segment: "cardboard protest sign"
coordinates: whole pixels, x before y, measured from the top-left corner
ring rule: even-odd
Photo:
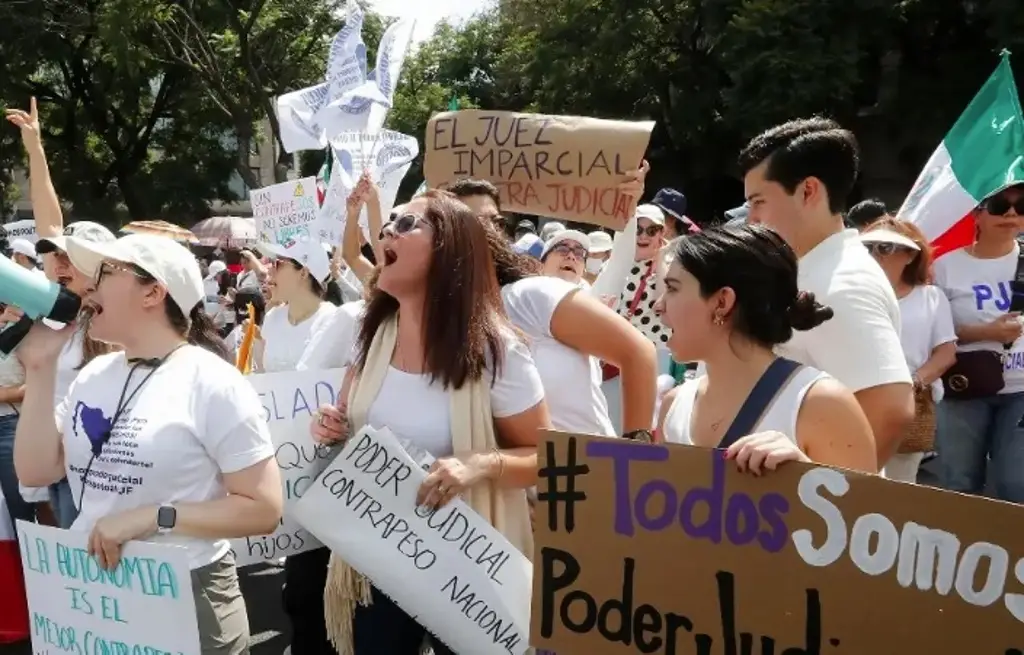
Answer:
[[[761,477],[739,473],[718,451],[682,446],[647,445],[621,440],[548,433],[541,444],[531,644],[563,654],[689,653],[737,655],[862,655],[870,653],[970,653],[974,655],[1021,655],[1024,638],[1024,508],[829,468],[790,463]]]
[[[331,455],[330,449],[314,443],[309,432],[310,422],[320,404],[335,403],[344,377],[344,369],[316,371],[296,371],[246,376],[263,403],[264,414],[275,448],[275,455],[281,474],[285,503],[284,516],[273,534],[232,540],[232,547],[239,567],[260,563],[275,562],[282,558],[318,548],[322,545],[291,516],[294,506],[326,465]]]
[[[131,541],[123,547],[121,562],[113,571],[104,570],[87,552],[88,532],[65,530],[18,521],[19,538],[29,606],[32,648],[36,655],[51,653],[171,653],[185,655],[199,655],[200,647],[195,604],[186,552],[184,548]]]
[[[528,650],[531,570],[530,561],[460,499],[436,511],[416,506],[416,493],[426,474],[389,431],[365,428],[351,439],[296,506],[293,513],[299,522],[418,621],[457,652],[478,655],[521,655]]]
[[[630,199],[617,190],[627,172],[639,168],[655,122],[633,122],[480,110],[465,110],[435,115],[427,124],[424,173],[429,186],[437,187],[465,178],[485,179],[499,186],[503,210],[596,224],[621,230],[629,219]]]
[[[250,201],[257,230],[262,242],[282,243],[290,239],[303,240],[310,238],[311,224],[316,220],[318,208],[315,177],[307,177],[273,185],[250,191]]]

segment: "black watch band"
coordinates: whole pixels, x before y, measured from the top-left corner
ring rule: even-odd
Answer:
[[[176,510],[173,506],[167,505],[159,507],[157,514],[157,527],[159,533],[164,534],[171,532],[176,525]]]

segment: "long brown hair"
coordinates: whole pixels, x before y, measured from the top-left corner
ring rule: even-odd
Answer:
[[[118,346],[93,339],[88,336],[89,329],[93,315],[91,311],[80,312],[78,329],[82,335],[82,357],[81,361],[75,370],[81,370],[94,359],[99,356],[120,350]]]
[[[920,249],[902,271],[901,278],[904,283],[913,286],[931,284],[932,277],[933,250],[927,239],[918,227],[910,222],[890,217],[884,217],[866,227],[864,232],[880,229],[886,229],[911,239]]]
[[[502,287],[528,277],[541,274],[541,263],[535,258],[516,252],[508,240],[506,234],[497,227],[492,220],[479,219],[485,230],[492,258],[494,262],[498,285]]]
[[[439,379],[445,389],[459,389],[468,382],[480,379],[488,367],[497,375],[503,360],[504,346],[502,332],[512,330],[505,316],[486,230],[470,209],[447,192],[433,190],[426,193],[427,207],[423,219],[432,229],[432,257],[426,277],[426,290],[423,322],[425,350],[423,365],[432,382]],[[357,341],[358,353],[356,370],[364,369],[374,336],[383,323],[398,313],[399,301],[378,288],[374,277]]]

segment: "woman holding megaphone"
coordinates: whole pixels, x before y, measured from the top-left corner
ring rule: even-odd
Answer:
[[[36,101],[33,97],[29,112],[13,109],[6,110],[6,118],[20,129],[29,162],[30,195],[37,232],[40,238],[36,245],[37,254],[41,255],[45,275],[50,282],[59,284],[71,293],[81,297],[87,293],[90,283],[88,276],[76,269],[68,258],[66,244],[68,236],[99,243],[115,241],[114,235],[102,225],[86,221],[76,222],[64,228],[62,209],[51,179],[41,138],[41,132]],[[77,328],[64,343],[55,364],[54,403],[60,404],[80,370],[94,358],[111,351],[113,347],[91,338],[89,334],[89,321],[87,317],[77,322]],[[63,528],[69,528],[78,514],[67,479],[63,479],[50,486],[50,501],[58,525]],[[23,348],[16,351],[20,359]],[[50,323],[51,327],[59,327],[59,324]]]
[[[26,375],[25,394],[15,442],[15,464],[19,478],[28,485],[47,484],[67,474],[81,514],[70,529],[89,532],[89,551],[105,569],[115,569],[127,541],[144,540],[185,548],[189,562],[202,654],[248,653],[248,620],[228,539],[272,533],[280,519],[282,504],[281,482],[260,400],[253,388],[227,359],[225,348],[203,308],[203,279],[193,255],[184,247],[164,237],[132,234],[110,243],[92,243],[70,237],[65,244],[74,267],[94,280],[85,310],[92,313],[92,336],[124,349],[95,358],[79,373],[61,404],[54,405],[55,363],[74,326],[58,331],[36,324],[21,346]]]

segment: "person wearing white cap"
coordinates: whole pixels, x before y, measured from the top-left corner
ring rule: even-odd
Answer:
[[[24,268],[32,270],[38,270],[39,258],[34,245],[26,239],[20,238],[11,241],[10,246],[12,254],[11,259]]]
[[[587,235],[575,230],[564,230],[549,237],[545,244],[540,258],[543,274],[548,276],[557,277],[577,285],[581,284],[585,270],[585,264],[590,248],[590,241]]]
[[[226,294],[228,287],[228,278],[227,265],[220,259],[210,262],[206,276],[203,281],[204,287],[204,304],[205,310],[216,328],[223,334],[231,330],[226,330],[228,310],[226,299]]]
[[[586,272],[585,276],[591,283],[595,280],[610,256],[613,246],[612,237],[606,232],[602,230],[597,230],[589,233],[587,236],[590,241],[590,247],[587,259],[585,265]]]
[[[540,231],[540,239],[546,243],[549,240],[556,234],[564,231],[568,228],[563,223],[556,221],[549,221],[543,225]]]
[[[113,570],[119,562],[123,544],[136,539],[183,548],[192,571],[191,580],[202,654],[248,652],[248,623],[229,538],[267,534],[277,527],[283,503],[280,477],[260,399],[241,373],[225,359],[224,347],[202,307],[203,285],[199,266],[187,248],[158,235],[130,235],[102,245],[69,238],[66,246],[75,266],[96,280],[87,305],[94,314],[92,329],[97,338],[123,346],[123,351],[100,356],[84,368],[59,406],[53,406],[54,363],[72,328],[55,331],[37,324],[25,339],[26,394],[15,442],[15,463],[20,480],[28,484],[47,484],[67,474],[81,511],[71,530],[89,532],[88,550],[105,570]]]
[[[264,244],[260,247],[274,260],[269,282],[273,298],[282,303],[267,312],[257,338],[254,357],[256,370],[267,372],[295,370],[313,336],[327,317],[332,316],[337,307],[323,299],[326,283],[330,276],[330,258],[318,240],[309,238],[289,240],[282,244]]]
[[[885,477],[906,482],[916,482],[919,468],[926,453],[933,450],[936,406],[943,397],[942,375],[956,362],[957,336],[954,327],[950,303],[941,289],[930,284],[932,261],[931,247],[919,228],[908,222],[884,217],[870,226],[860,236],[861,241],[879,264],[889,280],[898,299],[901,319],[900,341],[914,384],[916,412],[915,422],[895,454],[885,464]]]

